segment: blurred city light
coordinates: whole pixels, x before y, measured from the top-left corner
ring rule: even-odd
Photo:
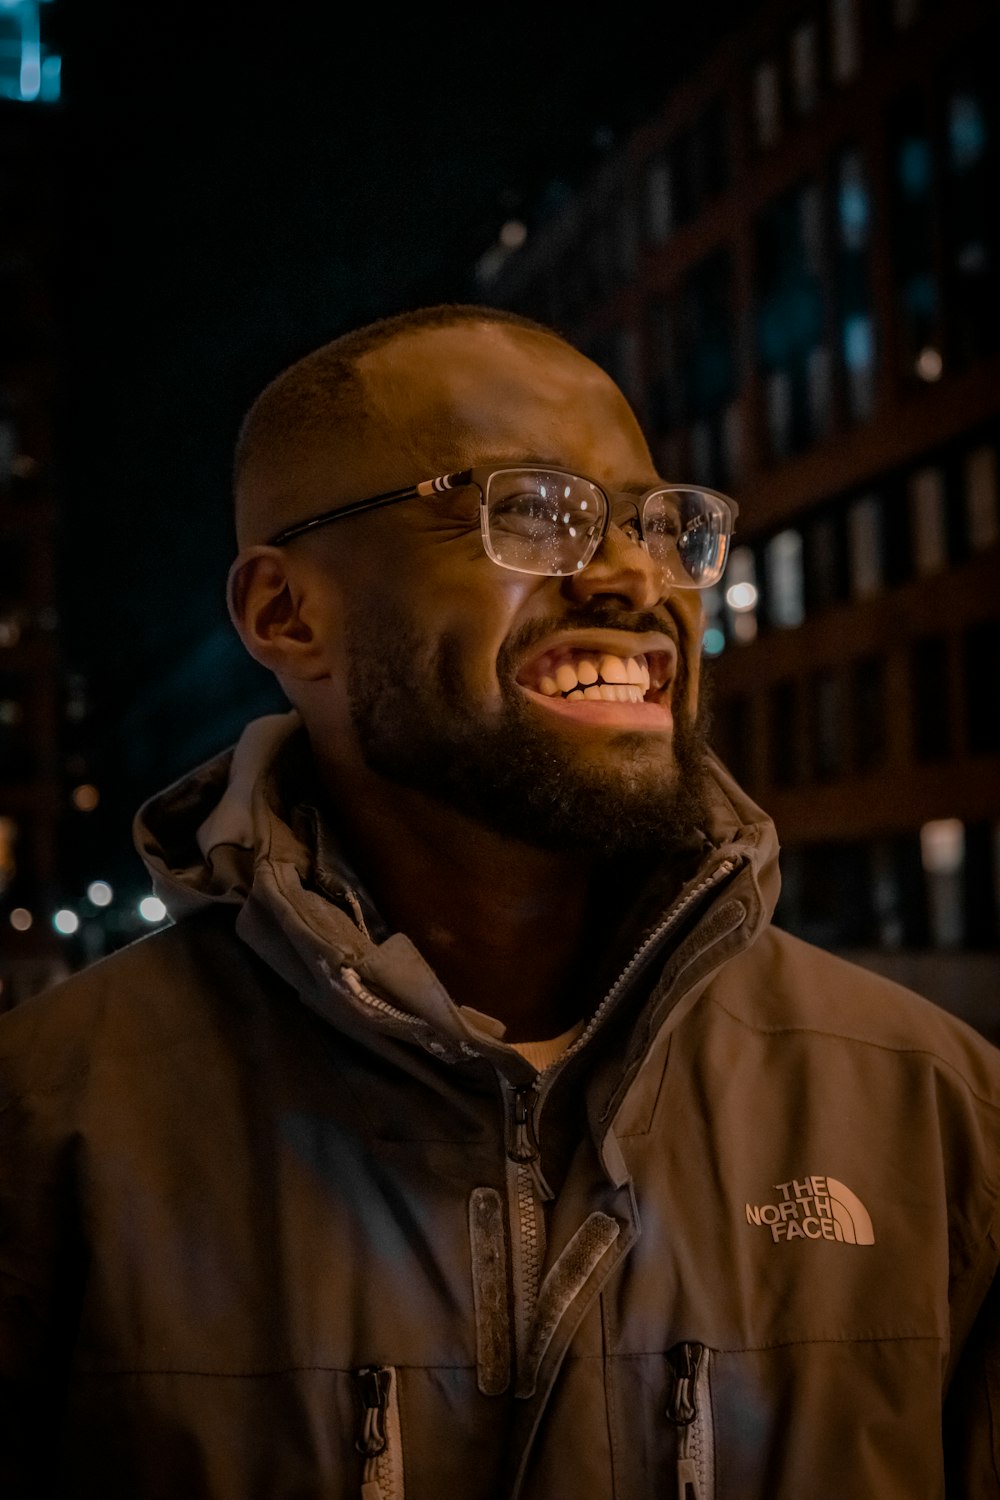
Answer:
[[[90,812],[96,809],[100,800],[100,794],[95,786],[85,783],[75,788],[72,794],[72,801],[75,808],[82,812]]]
[[[17,931],[26,931],[30,929],[33,924],[33,917],[31,912],[25,908],[21,907],[16,907],[9,914],[10,925]]]
[[[109,906],[113,898],[113,888],[104,880],[95,880],[87,887],[87,897],[94,906],[101,908]]]
[[[77,932],[80,925],[79,918],[75,912],[67,908],[62,908],[53,915],[52,924],[55,930],[62,936],[70,936]]]
[[[140,916],[148,923],[155,924],[163,920],[167,916],[167,911],[163,902],[157,897],[151,895],[145,897],[139,902],[138,909]]]
[[[731,609],[738,611],[745,611],[753,609],[757,605],[758,595],[757,587],[749,581],[745,581],[731,585],[726,594],[726,600]]]

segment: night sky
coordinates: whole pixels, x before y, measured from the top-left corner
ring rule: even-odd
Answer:
[[[554,10],[503,7],[429,13],[421,7],[238,4],[160,7],[61,1],[67,161],[65,371],[60,473],[67,516],[63,562],[67,665],[87,676],[94,706],[91,735],[127,806],[152,789],[190,740],[181,721],[145,761],[121,754],[133,703],[224,622],[223,584],[233,548],[229,509],[229,462],[239,418],[261,386],[292,359],[359,322],[423,302],[476,299],[472,268],[508,218],[539,225],[560,193],[583,181],[605,151],[660,108],[670,90],[748,6],[663,7],[654,24],[647,6]]]

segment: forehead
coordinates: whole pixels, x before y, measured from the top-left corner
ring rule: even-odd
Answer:
[[[505,324],[462,324],[408,334],[364,357],[360,366],[366,389],[366,400],[414,477],[419,466],[422,478],[485,461],[532,456],[567,465],[608,483],[655,479],[649,451],[636,419],[618,388],[598,366],[555,337]]]

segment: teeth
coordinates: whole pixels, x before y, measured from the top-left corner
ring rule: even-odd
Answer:
[[[560,663],[558,653],[552,652],[539,659],[536,669],[539,673],[536,690],[546,696],[614,702],[641,702],[650,687],[650,672],[644,656],[623,658],[607,653],[601,656],[564,659]]]
[[[627,663],[620,658],[607,654],[600,660],[599,674],[605,683],[614,684],[624,683],[629,680]]]

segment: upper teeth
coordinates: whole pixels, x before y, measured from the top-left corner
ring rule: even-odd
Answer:
[[[650,688],[650,674],[645,658],[641,656],[624,658],[612,655],[573,655],[560,653],[558,664],[552,656],[543,657],[535,666],[538,673],[537,690],[547,696],[561,695],[565,698],[628,702],[641,702]]]

